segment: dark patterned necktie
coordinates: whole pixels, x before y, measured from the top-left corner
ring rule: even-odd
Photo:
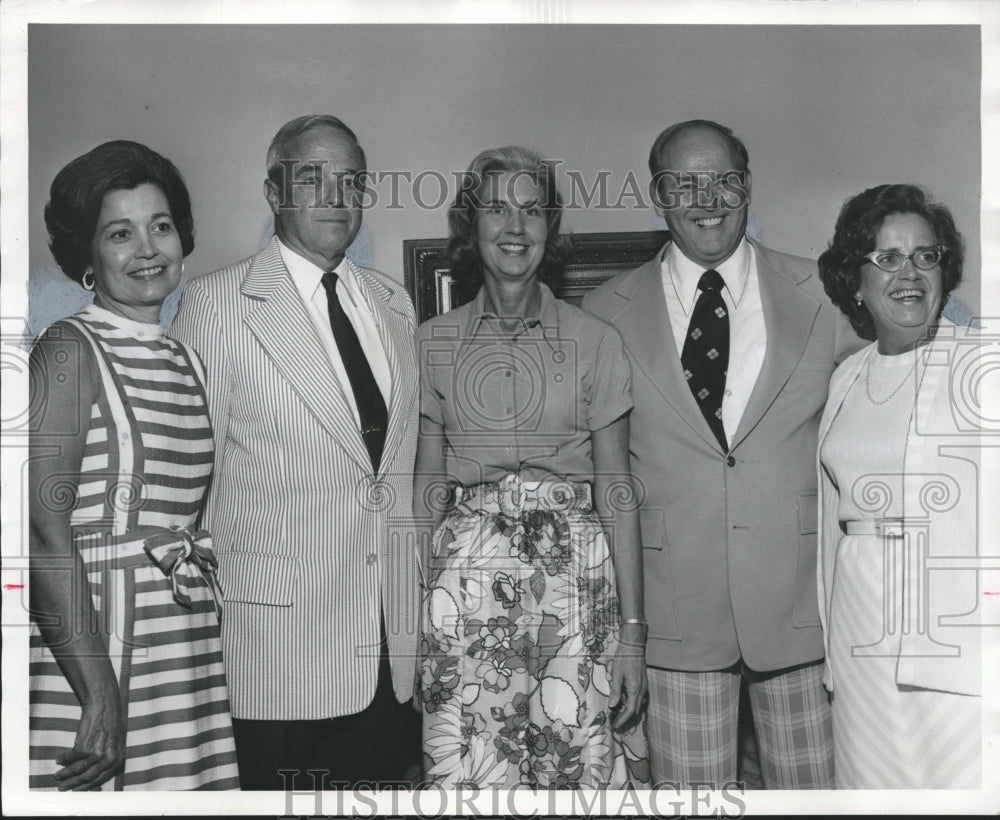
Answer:
[[[360,420],[362,437],[369,454],[374,472],[378,471],[385,441],[388,415],[384,399],[354,328],[342,307],[336,292],[337,273],[328,271],[321,279],[327,294],[330,323],[354,396]]]
[[[729,451],[722,420],[722,404],[724,395],[729,356],[729,327],[728,312],[722,296],[724,281],[717,271],[711,268],[702,274],[697,288],[701,291],[693,310],[681,358],[682,367],[689,386],[703,415],[724,451]]]

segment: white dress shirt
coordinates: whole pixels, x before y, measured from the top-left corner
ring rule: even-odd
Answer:
[[[282,258],[299,293],[360,428],[360,419],[353,390],[330,324],[327,293],[322,284],[323,270],[278,240],[278,245]],[[352,263],[345,257],[335,269],[338,276],[336,290],[342,308],[354,328],[388,409],[391,397],[391,376],[387,357],[372,310],[363,291]]]
[[[722,420],[727,439],[731,442],[747,405],[762,365],[766,348],[766,330],[760,296],[755,252],[747,240],[743,239],[732,255],[716,268],[724,281],[723,298],[729,311],[730,348],[725,392],[722,407]],[[691,315],[699,294],[698,283],[706,269],[685,257],[672,242],[666,249],[661,262],[661,276],[668,314],[678,355],[682,353]]]

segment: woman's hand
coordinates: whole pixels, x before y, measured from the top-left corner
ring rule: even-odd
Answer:
[[[645,660],[644,637],[634,624],[625,624],[612,665],[611,691],[609,696],[613,717],[612,727],[617,731],[626,730],[639,720],[646,706],[648,689]]]
[[[644,606],[644,582],[637,500],[639,496],[632,483],[629,456],[629,419],[626,413],[605,427],[592,432],[592,450],[594,466],[594,502],[601,521],[612,523],[613,562],[619,601],[619,611],[623,620],[616,654],[612,661],[612,676],[609,700],[613,710],[612,728],[620,731],[637,722],[645,708],[648,689],[645,666],[646,625],[643,620]]]
[[[55,775],[60,791],[82,791],[95,789],[115,775],[123,765],[125,754],[125,729],[118,692],[112,692],[96,698],[84,705],[81,718],[73,748],[58,755],[55,761],[63,766]]]

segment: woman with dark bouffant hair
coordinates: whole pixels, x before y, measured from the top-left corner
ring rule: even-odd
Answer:
[[[819,537],[819,599],[826,643],[826,685],[832,692],[836,785],[841,788],[980,788],[981,719],[980,614],[990,600],[978,597],[977,570],[960,568],[977,554],[977,454],[962,416],[970,408],[960,389],[963,373],[974,373],[979,342],[973,333],[942,318],[942,307],[962,276],[963,241],[947,208],[930,200],[916,185],[895,184],[873,187],[851,198],[842,208],[830,246],[819,258],[820,275],[828,294],[870,345],[844,361],[834,373],[819,435],[820,532]],[[938,569],[928,568],[931,555]]]
[[[567,242],[559,233],[562,206],[549,163],[524,148],[506,147],[480,153],[473,162],[449,216],[453,270],[462,287],[476,292],[472,302],[424,323],[417,332],[422,385],[414,512],[434,533],[427,566],[420,683],[426,776],[446,787],[472,783],[484,788],[623,788],[648,783],[649,769],[642,720],[646,694],[642,584],[636,501],[628,456],[629,370],[620,337],[612,327],[553,295],[551,288],[566,261]]]
[[[47,328],[31,351],[31,424],[29,490],[32,631],[30,677],[30,786],[63,790],[134,789],[238,789],[235,752],[219,634],[220,597],[210,536],[196,527],[213,464],[213,443],[200,361],[194,352],[163,334],[159,321],[164,299],[176,289],[194,241],[190,198],[180,174],[170,161],[138,142],[114,141],[100,145],[63,168],[53,181],[45,214],[52,254],[65,274],[95,294],[93,304]]]
[[[873,342],[877,336],[876,320],[870,305],[858,297],[866,264],[877,264],[867,257],[878,245],[878,236],[886,218],[891,215],[911,214],[920,217],[934,235],[936,245],[945,248],[936,257],[936,267],[940,268],[940,299],[929,319],[931,324],[938,320],[951,292],[961,283],[964,254],[964,244],[949,210],[943,205],[928,201],[921,188],[910,185],[897,184],[876,186],[848,200],[840,213],[831,245],[819,258],[821,277],[828,296],[849,320],[859,336]]]

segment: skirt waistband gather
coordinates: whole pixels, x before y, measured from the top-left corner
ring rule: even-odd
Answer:
[[[588,512],[593,510],[592,488],[590,483],[585,481],[576,482],[555,478],[527,481],[512,472],[499,481],[480,484],[469,487],[461,486],[455,487],[455,507],[492,507],[503,511],[514,512],[523,510],[542,509]]]

